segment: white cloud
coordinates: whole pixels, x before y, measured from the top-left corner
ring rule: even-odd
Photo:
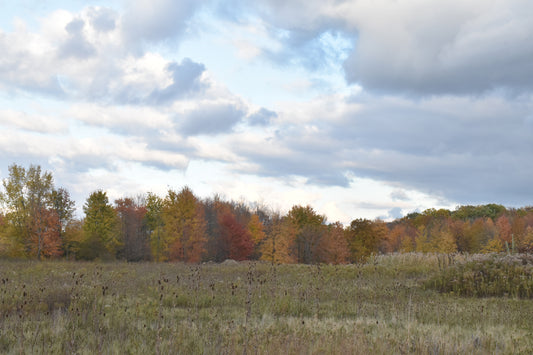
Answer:
[[[25,16],[8,31],[0,29],[0,162],[5,166],[13,162],[38,163],[56,168],[60,179],[80,192],[100,186],[118,196],[121,191],[164,190],[168,184],[188,184],[201,194],[222,193],[236,199],[262,200],[288,210],[293,204],[312,204],[318,211],[346,223],[352,217],[394,216],[417,209],[451,205],[447,202],[528,204],[533,148],[531,36],[533,32],[529,2],[518,0],[486,2],[480,0],[435,2],[378,0],[338,1],[232,1],[232,14],[220,10],[221,2],[194,1],[142,0],[125,4],[126,9],[90,6],[77,11],[57,10],[34,21]]]

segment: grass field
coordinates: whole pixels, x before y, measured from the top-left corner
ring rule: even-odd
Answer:
[[[203,354],[369,354],[426,354],[485,353],[506,354],[532,353],[533,345],[533,299],[508,296],[478,298],[462,296],[452,292],[441,293],[428,286],[433,277],[458,261],[436,255],[402,254],[373,258],[365,265],[273,265],[266,263],[234,263],[193,265],[145,263],[141,264],[62,262],[0,261],[0,353],[57,354]]]

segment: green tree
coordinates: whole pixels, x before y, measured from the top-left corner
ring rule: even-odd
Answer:
[[[148,193],[146,200],[146,206],[145,223],[148,230],[152,255],[155,261],[159,262],[163,260],[163,252],[164,248],[163,235],[163,216],[162,216],[164,204],[163,199],[152,193]]]
[[[60,242],[57,226],[57,217],[54,213],[52,200],[53,186],[53,178],[51,172],[42,172],[41,167],[32,165],[27,170],[23,167],[14,164],[9,167],[9,177],[3,180],[4,192],[0,194],[0,198],[7,212],[7,218],[11,235],[13,239],[11,245],[14,250],[14,254],[35,256],[38,260],[45,256],[56,256],[62,253],[58,246]]]
[[[54,212],[57,217],[57,224],[56,228],[58,232],[62,245],[62,248],[68,260],[69,255],[72,251],[72,246],[69,242],[65,236],[65,232],[68,225],[70,223],[73,221],[75,209],[75,202],[70,198],[70,194],[67,190],[62,188],[52,190],[51,195],[51,202],[52,208]]]
[[[117,215],[114,208],[110,203],[106,193],[101,190],[97,190],[89,196],[83,208],[85,215],[84,225],[83,227],[86,238],[80,251],[82,258],[89,259],[93,259],[98,257],[107,258],[115,258],[118,250],[123,245],[118,228],[118,222]]]

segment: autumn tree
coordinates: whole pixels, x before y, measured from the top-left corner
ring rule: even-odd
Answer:
[[[378,253],[379,249],[388,232],[387,228],[384,222],[380,220],[373,221],[366,219],[354,219],[351,223],[346,232],[348,242],[351,254],[351,260],[357,262],[366,260],[366,258],[372,254]]]
[[[85,215],[84,226],[85,240],[80,251],[81,257],[85,259],[104,258],[115,258],[118,250],[124,244],[120,237],[119,225],[116,212],[110,203],[106,193],[100,189],[90,194],[83,208]]]
[[[253,242],[254,250],[252,257],[256,260],[260,258],[260,249],[262,245],[266,238],[266,235],[264,231],[264,226],[260,219],[258,214],[254,213],[250,218],[248,223],[247,228],[250,234],[252,242]]]
[[[220,238],[222,239],[227,250],[227,258],[239,261],[246,260],[249,258],[253,251],[253,243],[251,233],[240,223],[239,223],[231,211],[227,210],[219,215],[219,222],[221,234]]]
[[[511,224],[508,217],[505,215],[501,215],[496,221],[496,226],[498,233],[499,237],[503,244],[508,246],[511,247],[512,241],[512,235]]]
[[[318,247],[319,247],[321,240],[325,233],[325,216],[317,214],[311,206],[293,206],[287,216],[288,220],[293,224],[296,230],[296,236],[294,245],[295,249],[295,256],[298,263],[312,263],[317,262]]]
[[[72,219],[66,226],[64,231],[62,234],[62,242],[63,248],[65,252],[65,256],[67,260],[71,259],[73,257],[75,258],[80,257],[79,253],[81,249],[84,245],[86,239],[84,229],[84,221],[80,219]]]
[[[297,261],[291,252],[295,248],[293,247],[297,232],[296,228],[293,222],[286,217],[282,217],[279,213],[274,213],[272,216],[270,225],[266,233],[266,237],[260,247],[260,251],[261,255],[260,260],[268,261],[274,263],[293,263]]]
[[[179,193],[169,190],[165,200],[162,213],[164,229],[165,251],[167,259],[173,261],[200,262],[205,249],[206,238],[205,235],[206,225],[203,207],[200,201],[194,195],[188,187],[184,187]]]
[[[149,240],[148,231],[145,222],[145,217],[147,210],[145,206],[139,200],[135,201],[131,198],[123,198],[115,201],[115,208],[118,218],[120,226],[121,238],[123,242],[122,257],[129,261],[135,261],[150,260],[150,255]]]
[[[44,256],[57,256],[63,252],[55,246],[60,242],[59,229],[50,223],[57,223],[58,218],[54,214],[52,199],[53,185],[53,180],[51,172],[42,172],[41,167],[32,165],[27,169],[15,164],[9,167],[9,177],[3,180],[4,192],[0,194],[0,199],[7,211],[7,218],[13,239],[10,244],[13,248],[14,255],[29,255],[40,259]]]
[[[325,229],[324,234],[319,243],[317,253],[317,261],[322,263],[335,264],[344,264],[348,262],[350,257],[349,248],[345,233],[344,226],[339,222],[329,224]]]

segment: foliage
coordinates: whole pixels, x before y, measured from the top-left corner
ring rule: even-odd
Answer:
[[[115,208],[118,218],[120,226],[121,240],[123,240],[122,257],[128,261],[133,261],[150,260],[150,255],[149,238],[145,218],[147,211],[146,207],[138,201],[136,202],[131,198],[119,199],[115,201]]]
[[[203,208],[200,202],[188,187],[184,187],[179,193],[169,190],[163,206],[162,215],[164,228],[163,229],[165,249],[165,256],[167,260],[174,261],[199,262],[205,250],[206,239],[205,234],[206,225]]]
[[[324,215],[320,215],[310,206],[293,206],[291,210],[288,213],[287,218],[294,226],[296,233],[294,241],[294,255],[297,262],[308,264],[318,261],[319,248],[322,239],[325,233],[325,223],[326,219]]]
[[[163,218],[162,213],[164,205],[163,199],[152,193],[148,193],[145,202],[146,213],[144,222],[149,236],[152,255],[154,260],[158,262],[163,260],[163,250],[164,246],[162,233],[163,225]]]
[[[422,212],[414,212],[393,221],[354,219],[347,227],[338,222],[326,225],[326,217],[309,206],[295,205],[285,214],[257,204],[222,200],[218,195],[200,201],[187,186],[178,192],[170,190],[164,199],[152,193],[134,198],[119,198],[112,207],[104,190],[98,190],[89,196],[84,207],[85,219],[77,221],[74,217],[75,205],[66,189],[54,187],[51,173],[42,171],[39,166],[22,167],[14,164],[9,167],[9,176],[2,181],[0,219],[0,256],[15,258],[56,258],[63,256],[67,259],[110,259],[201,262],[222,262],[228,258],[269,261],[274,263],[331,264],[350,262],[362,263],[372,256],[396,252],[455,253],[480,253],[500,252],[521,253],[533,251],[533,207],[508,208],[495,204],[472,206],[458,206],[454,211],[430,208]]]
[[[80,254],[84,259],[105,258],[115,258],[118,250],[123,245],[118,228],[119,226],[116,211],[110,203],[106,193],[100,189],[90,194],[83,208],[85,215],[84,226],[84,230],[86,238],[80,250]]]
[[[249,259],[249,258],[253,251],[253,243],[251,234],[245,227],[241,225],[230,211],[225,211],[220,215],[221,239],[227,247],[227,254],[229,259],[240,261]]]
[[[253,247],[254,249],[252,257],[256,260],[260,258],[260,249],[265,240],[267,236],[264,230],[264,226],[260,219],[257,213],[252,214],[248,223],[247,228],[250,234],[251,239],[253,243]]]
[[[9,167],[9,177],[3,180],[4,192],[0,194],[0,199],[7,211],[6,216],[9,226],[9,232],[7,233],[11,240],[3,245],[9,245],[8,255],[15,256],[31,256],[40,259],[47,256],[58,256],[62,254],[60,236],[61,230],[58,216],[54,208],[54,191],[52,174],[48,172],[42,172],[41,167],[31,165],[28,169],[14,164]]]
[[[294,249],[293,246],[297,231],[293,223],[288,218],[275,215],[272,219],[270,230],[266,238],[260,248],[261,254],[260,260],[268,261],[274,263],[293,263],[296,261],[291,251]]]
[[[386,237],[388,231],[384,223],[378,219],[376,222],[366,219],[356,219],[351,222],[349,229],[348,227],[346,234],[351,254],[352,261],[359,262],[363,262],[372,254],[378,253],[378,250],[382,240]]]

